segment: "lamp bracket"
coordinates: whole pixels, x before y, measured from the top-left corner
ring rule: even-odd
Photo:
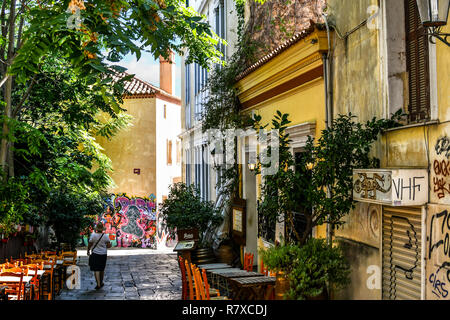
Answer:
[[[429,41],[434,44],[436,43],[433,38],[436,38],[448,46],[450,46],[450,42],[446,39],[450,36],[450,33],[442,33],[441,31],[441,27],[429,27],[427,32],[426,35],[429,36]]]

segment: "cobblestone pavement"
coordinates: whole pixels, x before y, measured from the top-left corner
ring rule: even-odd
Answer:
[[[156,252],[152,253],[147,249],[140,249],[128,250],[109,250],[105,272],[104,285],[101,289],[95,290],[96,282],[92,271],[91,272],[87,263],[88,258],[85,254],[86,250],[79,250],[79,255],[77,264],[81,270],[81,288],[71,290],[64,288],[59,296],[56,297],[57,300],[176,300],[181,299],[181,289],[182,285],[180,272],[176,258],[176,254],[170,253],[160,253]]]

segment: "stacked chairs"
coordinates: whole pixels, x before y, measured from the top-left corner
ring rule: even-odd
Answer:
[[[194,264],[190,263],[186,260],[179,256],[179,263],[182,276],[183,289],[182,292],[182,299],[187,300],[227,300],[228,298],[224,296],[220,296],[219,290],[210,287],[206,275],[206,271],[202,269],[203,275],[200,271],[198,267]]]

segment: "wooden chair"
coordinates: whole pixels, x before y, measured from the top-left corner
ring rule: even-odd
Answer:
[[[0,273],[0,276],[15,278],[15,280],[9,281],[2,281],[1,280],[0,285],[4,285],[8,287],[5,291],[5,292],[8,296],[8,300],[23,300],[23,278],[24,274],[22,273],[8,272],[2,272],[4,273]]]
[[[187,300],[187,295],[188,285],[186,277],[186,271],[185,262],[184,258],[180,256],[178,260],[181,273],[182,281],[182,300]]]
[[[44,267],[45,272],[44,275],[46,281],[42,281],[41,284],[41,295],[46,296],[48,300],[52,300],[53,299],[54,291],[54,276],[53,278],[54,271],[54,267],[56,263],[56,260],[42,260]]]
[[[193,281],[190,269],[189,263],[186,259],[185,261],[185,267],[187,278],[188,282],[187,280],[189,291],[189,299],[187,300],[194,300],[194,294]]]
[[[61,258],[62,256],[63,264],[64,266],[75,265],[76,265],[77,253],[77,251],[68,251],[64,252],[64,250],[60,255]]]
[[[229,299],[225,296],[220,296],[220,294],[217,289],[217,295],[212,297],[211,296],[211,289],[208,283],[207,277],[206,275],[206,271],[204,268],[201,273],[199,269],[196,265],[191,265],[194,277],[196,292],[197,290],[197,300],[227,300]]]
[[[16,266],[20,266],[25,265],[29,263],[30,263],[31,260],[27,258],[20,258],[18,259],[12,259],[12,263],[16,264]]]
[[[251,271],[253,271],[253,265],[254,255],[251,253],[245,253],[244,256],[244,265],[243,269],[250,272]]]
[[[12,263],[8,262],[5,263],[1,265],[0,266],[0,271],[3,272],[4,270],[16,267],[16,265]]]
[[[34,299],[39,301],[40,297],[40,280],[38,276],[38,270],[44,270],[44,266],[42,262],[41,264],[32,264],[26,265],[27,269],[27,275],[32,276],[33,276],[32,280],[30,282],[30,286],[32,287],[32,291],[30,288],[30,300],[31,298],[31,293],[34,292]]]
[[[31,254],[25,253],[25,258],[27,258],[31,260],[35,259],[39,259],[42,258],[42,255],[38,253],[33,253]]]

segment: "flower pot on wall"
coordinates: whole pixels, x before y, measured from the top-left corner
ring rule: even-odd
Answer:
[[[289,290],[290,286],[289,281],[286,277],[286,273],[279,271],[281,272],[277,272],[276,276],[275,293],[275,300],[285,300],[285,296],[284,298],[285,293]]]

